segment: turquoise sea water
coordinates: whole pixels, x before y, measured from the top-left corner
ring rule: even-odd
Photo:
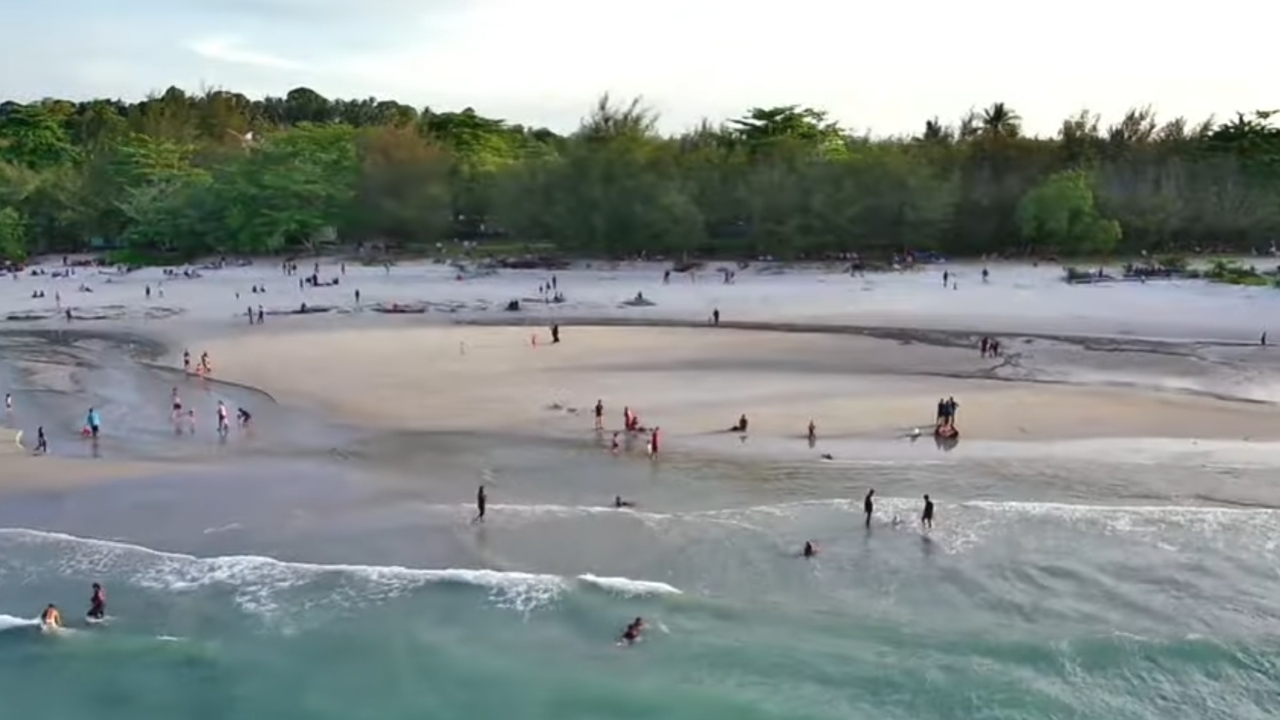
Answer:
[[[116,541],[12,527],[0,531],[0,716],[19,718],[379,718],[1060,718],[1067,719],[1272,718],[1280,716],[1279,512],[1263,508],[1167,507],[1158,502],[981,500],[973,488],[1022,482],[1044,489],[1078,471],[1096,478],[1107,466],[1049,471],[964,464],[870,465],[829,472],[765,469],[747,478],[721,466],[603,462],[594,455],[542,448],[511,459],[494,476],[489,521],[473,526],[464,490],[453,487],[354,501],[333,483],[290,481],[286,495],[255,483],[211,479],[139,485],[13,500],[44,513],[51,528],[93,513],[133,519],[94,529]],[[52,599],[76,626],[94,579],[108,586],[110,623],[48,637],[30,621]],[[1137,488],[1206,471],[1183,466],[1115,466]],[[920,486],[932,486],[938,505],[938,526],[924,534],[915,521]],[[885,494],[870,531],[862,528],[860,488],[870,484]],[[644,641],[629,649],[613,643],[625,623],[638,615],[651,624]],[[634,512],[600,507],[614,493],[655,499]],[[818,560],[804,561],[796,552],[811,537],[823,548]],[[1242,471],[1220,493],[1266,481]],[[759,484],[770,476],[787,479],[785,490]],[[1092,493],[1113,483],[1081,477]]]

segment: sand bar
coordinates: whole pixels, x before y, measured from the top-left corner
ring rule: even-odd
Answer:
[[[1146,389],[1015,382],[982,378],[999,361],[983,360],[972,351],[843,335],[675,328],[565,328],[563,343],[552,346],[546,329],[461,326],[402,329],[360,329],[254,334],[208,342],[218,378],[260,387],[283,401],[324,409],[346,419],[380,427],[440,431],[512,432],[540,436],[586,436],[591,428],[590,409],[598,398],[605,400],[607,429],[619,429],[623,405],[639,411],[643,424],[661,426],[668,440],[724,432],[742,412],[750,418],[752,435],[800,439],[812,417],[822,438],[893,438],[913,427],[931,427],[938,398],[952,395],[960,402],[959,426],[968,440],[1040,440],[1112,437],[1151,437],[1266,440],[1280,437],[1270,406]]]

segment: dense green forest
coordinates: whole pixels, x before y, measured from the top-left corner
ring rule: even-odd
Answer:
[[[617,104],[605,96],[569,136],[464,111],[440,112],[380,100],[330,100],[305,87],[259,101],[219,89],[192,95],[175,88],[142,101],[0,103],[0,257],[112,247],[142,258],[302,252],[333,243],[376,243],[413,250],[460,238],[510,246],[546,242],[566,254],[619,257],[642,255],[813,258],[856,252],[877,257],[906,250],[932,250],[955,255],[1103,255],[1119,252],[1265,248],[1280,235],[1280,132],[1267,112],[1242,113],[1225,122],[1158,121],[1149,109],[1135,109],[1108,127],[1088,111],[1066,119],[1054,138],[1026,137],[1015,109],[1000,103],[964,115],[953,124],[929,119],[915,137],[880,138],[848,132],[818,110],[796,106],[752,109],[719,127],[708,123],[675,137],[657,133],[655,115],[638,102]]]

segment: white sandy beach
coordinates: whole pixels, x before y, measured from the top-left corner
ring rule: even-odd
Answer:
[[[562,344],[550,345],[547,329],[537,328],[537,348],[531,342],[532,329],[461,326],[405,329],[354,329],[245,334],[208,343],[216,377],[265,389],[282,401],[316,407],[353,421],[384,427],[439,431],[507,432],[551,436],[584,436],[592,428],[591,409],[598,397],[606,403],[606,428],[619,430],[624,405],[636,410],[645,426],[660,426],[669,444],[679,445],[680,438],[722,432],[745,412],[753,436],[802,439],[811,417],[821,438],[893,438],[916,426],[930,431],[938,398],[953,395],[960,404],[957,424],[965,440],[1031,440],[1144,437],[1265,440],[1279,437],[1270,407],[1177,393],[1133,388],[1069,386],[940,376],[977,371],[998,363],[969,350],[838,335],[670,328],[564,328]]]

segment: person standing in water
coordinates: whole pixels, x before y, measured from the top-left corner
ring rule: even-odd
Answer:
[[[476,504],[478,512],[477,517],[473,520],[473,524],[479,522],[483,522],[486,511],[487,496],[484,485],[480,485],[478,489]]]
[[[595,429],[599,430],[603,429],[603,418],[604,408],[602,399],[598,399],[594,407],[594,415]]]
[[[101,426],[100,416],[96,410],[97,409],[91,407],[87,414],[86,423],[91,432],[91,436],[95,439],[99,437]]]
[[[184,349],[183,355],[183,359],[184,371],[189,374],[191,370],[191,358],[189,350]]]
[[[870,488],[864,499],[865,527],[869,528],[870,527],[874,510],[874,505],[873,498],[875,490]]]
[[[923,496],[924,502],[924,506],[921,517],[921,523],[923,528],[927,529],[931,529],[933,524],[934,508],[934,504],[927,493]]]
[[[98,582],[92,583],[92,594],[89,608],[86,617],[95,620],[102,620],[106,616],[105,605],[105,593],[102,587]]]
[[[39,426],[37,430],[37,440],[35,448],[35,452],[38,454],[47,454],[48,450],[47,441],[43,426]]]
[[[219,399],[216,412],[217,422],[217,429],[219,434],[225,436],[229,431],[230,426],[228,416],[228,411],[224,402]]]

